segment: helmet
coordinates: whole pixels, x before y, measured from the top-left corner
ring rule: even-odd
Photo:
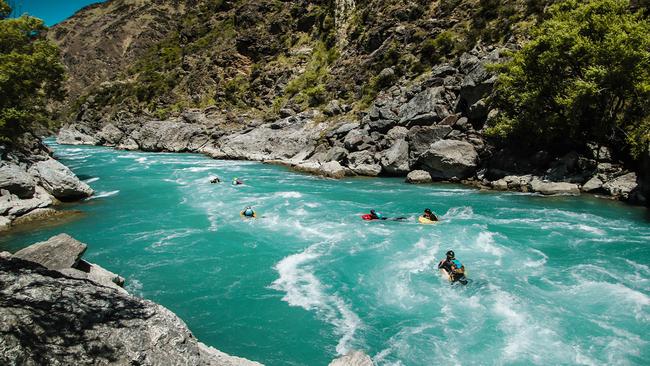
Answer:
[[[427,208],[423,211],[426,213],[431,213],[431,210],[428,208]]]
[[[453,250],[449,250],[448,252],[447,250],[446,257],[450,259],[454,259],[455,258],[455,254]]]
[[[372,209],[369,211],[371,212],[369,213],[374,215],[375,214],[375,210],[373,209]]]

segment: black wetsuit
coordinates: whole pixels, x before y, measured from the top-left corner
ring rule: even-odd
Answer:
[[[439,269],[444,269],[449,275],[452,282],[456,282],[458,281],[464,284],[467,283],[464,273],[457,273],[454,271],[455,265],[450,258],[442,261],[441,260],[438,266]]]

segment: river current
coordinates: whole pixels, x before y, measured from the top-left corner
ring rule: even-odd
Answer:
[[[89,245],[85,258],[125,277],[129,292],[165,305],[181,317],[200,341],[228,353],[273,365],[322,365],[354,348],[366,351],[377,365],[417,365],[456,364],[469,365],[650,364],[650,224],[646,210],[591,197],[543,197],[519,193],[483,192],[454,184],[406,185],[399,179],[350,178],[337,181],[291,172],[286,168],[250,162],[214,160],[195,154],[125,152],[99,147],[58,145],[49,140],[56,156],[96,190],[93,198],[67,207],[84,213],[64,224],[14,232],[0,236],[0,250],[14,251],[63,231]],[[471,282],[466,286],[452,286],[440,277],[435,266],[450,248],[467,268]],[[373,208],[388,216],[408,216],[408,221],[364,221],[359,217]],[[443,219],[436,225],[417,224],[416,217],[428,206]],[[259,219],[241,219],[239,211],[250,204],[257,211]],[[246,183],[235,187],[229,182],[236,176]],[[220,176],[225,182],[210,185],[211,176]]]

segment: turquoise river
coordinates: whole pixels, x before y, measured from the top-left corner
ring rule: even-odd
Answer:
[[[330,180],[292,172],[285,168],[251,162],[213,160],[200,155],[117,151],[101,147],[61,146],[49,141],[57,157],[96,190],[94,198],[67,207],[84,213],[62,224],[2,234],[0,250],[13,251],[64,231],[89,245],[85,258],[125,277],[129,292],[160,303],[181,316],[198,339],[225,352],[272,365],[322,365],[354,348],[367,352],[377,365],[425,365],[446,364],[479,365],[605,365],[650,365],[650,224],[646,210],[592,197],[545,198],[529,194],[486,192],[450,184],[412,186],[394,178]],[[440,278],[435,266],[449,248],[467,267],[471,284],[454,287]],[[359,218],[373,207],[387,216],[409,216],[408,222],[365,222]],[[437,225],[419,225],[415,218],[427,206],[443,218]],[[251,204],[261,217],[243,220],[238,212]],[[247,184],[235,187],[228,182],[237,176]],[[225,183],[209,184],[210,176],[220,176]]]

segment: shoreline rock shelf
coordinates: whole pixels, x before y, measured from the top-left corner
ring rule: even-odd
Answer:
[[[124,278],[80,258],[87,247],[66,234],[60,234],[46,241],[32,245],[12,255],[6,252],[0,253],[0,327],[0,365],[54,364],[87,365],[93,364],[138,365],[175,365],[258,366],[262,364],[245,359],[228,355],[196,340],[183,321],[163,306],[129,295],[121,286],[124,282]]]

